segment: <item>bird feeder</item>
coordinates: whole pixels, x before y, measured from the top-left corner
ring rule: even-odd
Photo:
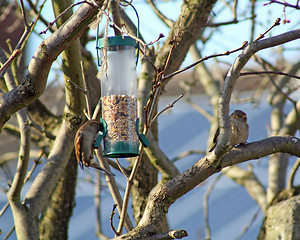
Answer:
[[[101,121],[104,127],[103,134],[97,139],[96,144],[103,138],[103,144],[104,156],[116,158],[139,156],[139,139],[146,148],[149,144],[145,135],[139,133],[139,121],[137,118],[137,87],[136,64],[137,60],[136,53],[137,44],[133,38],[126,36],[113,36],[115,37],[101,38],[98,43],[97,51],[100,51],[101,68],[99,77],[101,82],[101,91],[102,117]]]

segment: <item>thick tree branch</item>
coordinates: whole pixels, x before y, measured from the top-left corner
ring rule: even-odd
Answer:
[[[12,90],[7,93],[0,96],[0,130],[3,126],[13,113],[14,113],[36,100],[44,91],[51,65],[61,52],[67,48],[70,44],[82,34],[97,12],[97,8],[88,4],[83,4],[69,20],[60,28],[44,41],[40,45],[29,64],[27,73],[22,83],[17,88]],[[97,3],[102,6],[103,1],[98,0]]]
[[[25,203],[30,210],[30,212],[35,219],[40,213],[52,192],[65,167],[73,149],[73,142],[77,128],[79,127],[82,122],[82,118],[77,116],[77,114],[82,114],[82,109],[84,105],[83,96],[79,90],[70,89],[71,87],[66,84],[67,91],[66,98],[67,105],[65,108],[65,117],[60,128],[59,134],[57,136],[47,162],[33,183],[25,198]],[[81,8],[50,37],[43,42],[30,63],[29,68],[30,69],[32,63],[34,71],[34,77],[42,76],[41,84],[33,85],[39,90],[44,87],[49,69],[56,55],[71,45],[87,26],[94,14],[97,12],[95,8],[88,4],[84,4]],[[79,73],[75,83],[81,82],[80,85],[83,85],[80,72],[80,65],[78,60],[77,67]],[[45,54],[39,57],[43,60],[40,62],[36,55],[44,53]],[[39,65],[42,69],[46,68],[46,71],[40,70],[36,72]],[[67,50],[64,54],[69,58],[69,54]],[[44,62],[45,66],[41,67],[41,62]],[[63,73],[68,75],[68,69]],[[54,44],[58,42],[58,46]],[[53,50],[54,53],[48,51]],[[30,74],[28,72],[27,78]],[[26,100],[33,100],[30,98]]]
[[[162,218],[166,215],[169,207],[179,198],[194,188],[199,184],[215,173],[226,167],[234,165],[238,163],[245,162],[254,159],[258,159],[277,152],[283,152],[300,157],[300,139],[295,137],[272,137],[247,144],[246,146],[234,148],[224,155],[220,162],[220,169],[214,168],[207,160],[207,156],[201,159],[189,169],[167,183],[153,190],[152,194],[150,197],[143,217],[135,230],[115,239],[127,239],[130,235],[130,239],[141,239],[141,236],[148,236],[157,232],[160,226]]]
[[[27,235],[27,231],[31,233],[27,236],[37,236],[37,223],[31,219],[26,209],[21,203],[21,191],[23,186],[25,182],[26,173],[28,166],[30,154],[30,127],[27,121],[27,109],[25,108],[17,112],[17,117],[19,125],[20,131],[20,148],[19,153],[16,173],[13,180],[12,185],[8,193],[8,198],[13,214],[15,224],[16,228],[17,236]],[[12,90],[16,88],[17,74],[16,59],[13,63],[13,69],[12,73],[10,70],[6,73],[5,79],[8,90]],[[2,49],[1,50],[1,61],[4,60]],[[26,230],[30,228],[30,231]]]
[[[30,127],[27,121],[27,109],[21,109],[17,114],[17,116],[20,128],[20,149],[18,158],[17,171],[14,178],[11,189],[10,188],[9,195],[9,199],[12,201],[20,201],[21,199],[21,191],[24,184],[24,181],[26,174],[28,166],[30,154]]]
[[[29,208],[31,213],[33,217],[38,217],[42,210],[45,204],[48,200],[51,194],[65,167],[73,149],[73,141],[77,130],[70,126],[68,121],[64,120],[62,124],[58,135],[55,141],[51,152],[46,163],[40,173],[38,174],[33,183],[25,198],[25,205]]]
[[[227,75],[223,86],[222,93],[219,100],[219,112],[220,137],[214,152],[218,158],[222,157],[222,156],[227,150],[229,146],[230,129],[229,110],[229,105],[234,86],[236,82],[240,75],[240,73],[243,68],[249,60],[257,51],[268,48],[280,45],[300,38],[300,29],[298,29],[293,31],[287,32],[283,34],[269,38],[251,42],[243,51],[238,57],[233,64],[230,69]]]
[[[201,29],[207,21],[207,18],[213,6],[216,1],[205,1],[194,0],[190,1],[184,1],[181,8],[181,15],[172,26],[170,33],[168,37],[164,43],[156,59],[155,65],[159,68],[164,69],[166,65],[166,61],[173,46],[170,43],[174,41],[174,38],[177,34],[179,32],[180,37],[176,39],[176,48],[174,48],[166,69],[164,74],[166,75],[171,73],[175,71],[179,68],[185,57],[190,47],[196,40]]]

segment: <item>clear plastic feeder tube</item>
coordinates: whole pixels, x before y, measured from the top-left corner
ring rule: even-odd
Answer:
[[[128,37],[116,36],[118,37],[107,38],[106,47],[101,47],[101,64],[100,77],[101,83],[102,117],[105,121],[107,125],[107,132],[104,138],[104,155],[110,157],[130,157],[139,155],[139,138],[136,130],[137,110],[137,100],[136,96],[137,90],[137,86],[135,44],[136,44],[134,40]]]

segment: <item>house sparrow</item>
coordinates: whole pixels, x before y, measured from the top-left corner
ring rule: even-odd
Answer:
[[[247,117],[246,113],[240,110],[235,110],[230,116],[231,125],[231,129],[230,144],[232,147],[236,145],[243,144],[247,141],[248,136],[249,132],[249,127],[247,123]],[[216,146],[219,137],[220,131],[219,127],[215,134],[213,141],[214,145],[212,147],[208,152],[212,152]]]
[[[103,126],[99,121],[95,120],[89,120],[79,128],[75,136],[75,140],[74,141],[76,158],[82,170],[83,166],[90,167],[90,166],[105,172],[111,175],[115,175],[114,174],[102,168],[97,164],[94,161],[94,149],[95,149],[94,145],[96,136],[99,131],[103,131]]]

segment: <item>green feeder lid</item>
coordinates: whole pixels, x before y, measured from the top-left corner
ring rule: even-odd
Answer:
[[[113,46],[121,46],[119,45],[128,46],[132,46],[137,47],[137,41],[132,38],[128,36],[116,36],[112,37],[108,37],[107,40],[107,45],[108,47]],[[99,38],[99,48],[103,48],[105,44],[105,38],[101,38],[100,40]]]

